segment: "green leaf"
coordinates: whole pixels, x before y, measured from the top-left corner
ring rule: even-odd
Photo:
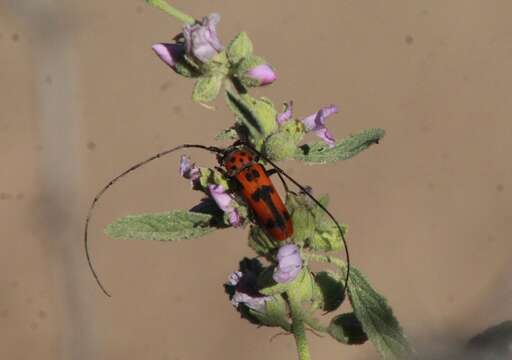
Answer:
[[[342,238],[339,229],[325,211],[314,203],[304,195],[298,195],[288,194],[286,205],[290,212],[294,226],[294,243],[306,246],[314,250],[323,251],[335,251],[343,248]],[[319,201],[322,205],[326,206],[328,202],[328,197],[322,197]],[[344,236],[345,235],[347,226],[340,224]]]
[[[180,75],[181,75],[188,78],[195,78],[200,76],[200,74],[199,70],[184,59],[185,60],[181,62],[177,62],[174,71]]]
[[[215,140],[219,141],[226,140],[234,140],[238,139],[238,134],[235,128],[231,128],[221,131],[220,133],[215,136]]]
[[[313,299],[314,290],[315,286],[312,275],[306,265],[302,270],[301,274],[299,274],[295,280],[291,282],[293,284],[288,288],[287,292],[291,298],[295,301],[301,304],[311,303]]]
[[[249,245],[258,255],[267,257],[280,247],[279,243],[267,236],[263,230],[260,227],[252,225],[249,232]]]
[[[200,237],[213,231],[217,228],[212,226],[213,216],[208,214],[183,210],[173,210],[173,211],[162,213],[131,215],[118,219],[106,227],[105,231],[107,235],[113,238],[118,239],[153,240],[166,241],[170,241],[190,239]]]
[[[345,298],[343,282],[340,280],[339,275],[329,271],[324,271],[316,274],[314,279],[316,284],[315,293],[318,294],[318,299],[320,303],[321,308],[327,312],[330,312],[335,310],[341,305]]]
[[[253,50],[253,45],[246,32],[241,32],[231,41],[226,50],[228,59],[231,63],[236,65],[243,59],[251,54]]]
[[[236,117],[240,124],[244,126],[249,134],[251,140],[257,149],[259,149],[265,138],[277,129],[277,124],[276,120],[277,112],[270,101],[264,98],[256,99],[248,95],[238,95],[226,89],[226,97],[229,108],[234,112]]]
[[[342,237],[339,229],[333,221],[324,213],[323,217],[316,217],[316,228],[312,237],[310,237],[306,243],[312,249],[325,252],[342,250],[343,246]],[[343,224],[339,224],[344,237],[346,235],[347,225]]]
[[[257,318],[262,325],[271,326],[279,326],[286,331],[291,331],[291,325],[288,319],[288,310],[287,305],[284,299],[281,295],[274,295],[271,300],[267,301],[265,304],[265,312],[260,312],[253,309],[249,309],[249,313],[254,317]]]
[[[264,137],[264,132],[256,116],[253,112],[251,108],[236,94],[226,89],[226,97],[227,103],[230,109],[234,112],[235,116],[240,123],[246,128],[254,144],[261,143]]]
[[[301,122],[296,120],[289,120],[279,127],[277,131],[270,135],[265,141],[263,149],[266,156],[271,160],[280,161],[293,158],[297,150],[298,143],[303,139],[305,133],[304,128]]]
[[[259,291],[261,294],[269,296],[283,293],[289,291],[293,291],[295,298],[298,298],[304,301],[307,301],[311,299],[313,295],[313,288],[314,288],[312,279],[308,269],[304,267],[301,272],[297,275],[295,279],[287,283],[278,283],[274,281],[272,277],[274,269],[274,267],[271,267],[264,270],[259,276],[257,282]]]
[[[340,141],[332,148],[331,148],[323,142],[318,142],[311,144],[306,144],[299,147],[294,157],[295,159],[307,162],[312,164],[317,163],[321,164],[341,160],[346,160],[356,155],[370,146],[378,143],[385,133],[383,129],[367,129],[367,130]]]
[[[362,325],[364,331],[381,355],[383,359],[408,359],[413,353],[411,348],[400,326],[398,321],[394,316],[392,310],[388,305],[384,297],[377,293],[371,286],[362,274],[355,267],[351,266],[350,270],[349,289],[348,294],[355,314]],[[347,269],[342,269],[343,273]]]
[[[368,340],[368,338],[363,330],[362,325],[356,316],[352,313],[346,313],[335,317],[332,319],[328,328],[328,332],[333,338],[342,343],[351,345],[356,344],[362,344]]]
[[[224,76],[222,75],[217,74],[209,76],[202,77],[197,80],[195,85],[193,91],[192,97],[195,102],[204,103],[210,102],[214,100],[217,96],[220,90]]]
[[[289,210],[294,228],[293,241],[295,244],[302,245],[311,238],[312,238],[315,232],[315,225],[316,227],[315,217],[310,205],[304,197],[299,195],[289,194],[286,199],[286,206]]]

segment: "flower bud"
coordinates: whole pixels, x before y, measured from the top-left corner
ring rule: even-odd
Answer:
[[[157,54],[162,61],[163,61],[170,67],[175,71],[177,63],[181,60],[185,52],[185,47],[181,44],[158,43],[152,46],[153,51]]]
[[[299,250],[297,246],[293,244],[288,244],[290,245],[285,245],[280,248],[277,255],[278,264],[275,269],[273,276],[274,281],[278,283],[287,283],[295,279],[300,272],[302,268],[302,261]]]
[[[276,80],[277,76],[275,72],[271,66],[262,58],[254,55],[249,55],[242,60],[237,66],[235,73],[235,76],[239,78],[243,85],[249,87],[253,87],[262,86],[270,84]]]
[[[270,84],[276,80],[277,76],[273,69],[267,64],[261,64],[255,66],[247,71],[246,76],[247,77],[257,82],[259,86],[264,86]]]

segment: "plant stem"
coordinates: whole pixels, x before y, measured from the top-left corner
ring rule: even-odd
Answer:
[[[299,360],[311,360],[309,349],[305,332],[304,319],[302,313],[301,305],[289,294],[288,298],[288,302],[289,302],[292,320],[292,332],[294,336],[296,344]]]
[[[197,21],[194,18],[182,12],[174,7],[170,5],[164,0],[146,0],[147,3],[153,6],[174,17],[184,23],[189,24],[193,24]]]

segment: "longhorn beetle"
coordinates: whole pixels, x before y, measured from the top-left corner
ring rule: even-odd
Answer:
[[[226,176],[238,185],[239,194],[253,213],[256,222],[268,235],[276,240],[285,240],[293,235],[293,225],[289,214],[269,177],[272,171],[276,172],[282,181],[287,191],[288,189],[283,177],[289,180],[327,214],[337,227],[343,241],[347,265],[344,288],[344,294],[347,289],[350,271],[350,259],[346,240],[342,228],[330,211],[303,186],[273,162],[248,144],[236,144],[224,149],[212,146],[207,146],[196,144],[183,144],[156,154],[132,166],[108,182],[95,196],[89,208],[85,222],[84,235],[84,242],[86,258],[90,269],[95,280],[105,295],[112,297],[101,282],[93,266],[88,247],[88,230],[93,211],[98,201],[105,192],[121,178],[135,170],[155,160],[179,150],[187,148],[194,148],[206,150],[217,154],[217,160]],[[264,167],[257,161],[261,158],[274,168],[267,172]]]

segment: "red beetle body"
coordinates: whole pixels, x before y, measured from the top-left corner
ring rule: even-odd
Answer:
[[[226,169],[231,178],[235,179],[239,184],[241,188],[239,193],[253,213],[257,224],[271,237],[277,240],[284,240],[290,237],[293,233],[293,227],[290,215],[262,165],[255,161],[256,155],[250,150],[246,148],[241,148],[228,152],[221,161],[221,165]]]

